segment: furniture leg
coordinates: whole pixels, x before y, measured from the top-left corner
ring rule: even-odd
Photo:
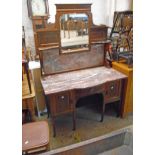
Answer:
[[[121,109],[123,102],[124,88],[124,80],[122,80],[121,83],[120,89],[121,87],[120,94],[120,99],[117,103],[116,112],[117,112],[116,117],[120,117],[121,115]]]
[[[70,91],[70,103],[71,103],[73,107],[72,108],[72,112],[73,126],[73,130],[76,130],[76,105],[77,99],[75,97],[75,92],[74,91]]]
[[[47,97],[44,93],[46,107],[47,109],[47,114],[48,114],[47,118],[49,118],[50,110],[49,111],[50,108],[49,107],[48,96]]]
[[[26,101],[26,102],[28,109],[30,113],[31,120],[34,121],[35,121],[35,112],[34,107],[33,98],[30,99]]]
[[[55,116],[52,116],[52,120],[53,130],[53,137],[56,137],[56,133],[55,120]]]
[[[76,113],[74,109],[73,114],[73,130],[76,130]]]
[[[126,92],[127,84],[127,79],[122,79],[121,86],[121,92],[120,105],[119,112],[119,116],[123,118],[124,117],[123,114],[123,110],[125,99]]]
[[[29,110],[30,109],[26,109],[22,110],[22,124],[26,123],[27,122],[31,122],[32,121],[31,114]]]
[[[117,117],[120,117],[121,103],[121,100],[120,100],[117,107]]]
[[[102,105],[101,118],[101,122],[103,122],[105,109],[105,105],[104,94],[102,96],[103,100],[102,98]]]
[[[30,80],[28,69],[28,63],[24,63],[26,73],[29,87],[30,93],[31,94],[32,93]]]
[[[28,121],[31,122],[32,121],[32,117],[30,111],[28,109],[27,113],[28,117]]]

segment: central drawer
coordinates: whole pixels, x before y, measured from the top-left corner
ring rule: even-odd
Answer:
[[[77,89],[76,92],[76,98],[87,96],[99,93],[103,93],[104,91],[104,85],[100,85],[92,87],[83,89]]]

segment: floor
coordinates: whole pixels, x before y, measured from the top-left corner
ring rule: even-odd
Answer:
[[[118,147],[113,149],[100,154],[97,155],[133,155],[133,152],[130,147],[129,147],[125,145]]]
[[[53,132],[52,128],[51,119],[47,119],[46,115],[40,117],[38,120],[47,120],[49,124],[50,130],[50,143],[49,150],[62,147],[65,146],[76,143],[93,138],[99,136],[103,135],[115,130],[120,129],[127,126],[132,125],[133,121],[133,117],[131,113],[126,117],[122,119],[123,118],[120,118],[116,117],[115,105],[118,103],[114,103],[106,105],[105,117],[103,122],[99,122],[101,117],[100,112],[101,106],[99,97],[90,97],[83,100],[79,101],[77,109],[77,119],[76,126],[77,124],[76,131],[72,131],[72,119],[71,114],[67,114],[62,116],[57,117],[56,122],[56,137],[53,137]],[[94,104],[91,103],[96,103]],[[83,106],[80,105],[85,105]]]

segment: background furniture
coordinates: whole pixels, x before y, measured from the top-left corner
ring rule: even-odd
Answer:
[[[33,121],[31,119],[31,117],[29,109],[22,109],[22,124],[29,122]]]
[[[41,78],[40,63],[39,61],[29,61],[29,68],[31,72],[33,82],[34,86],[35,94],[36,101],[36,105],[38,116],[38,117],[48,111],[46,111],[46,106],[44,94],[40,79]]]
[[[38,51],[38,41],[37,30],[41,29],[46,27],[48,18],[49,18],[49,13],[48,0],[43,0],[37,1],[39,0],[33,0],[33,3],[32,0],[27,0],[28,15],[31,20],[32,20],[34,35],[35,44],[36,52],[37,56],[39,54]]]
[[[114,15],[113,26],[110,35],[109,39],[111,40],[112,48],[111,52],[112,56],[112,60],[118,61],[121,59],[126,60],[128,67],[132,67],[133,61],[133,12],[131,11],[115,11]]]
[[[127,64],[126,64],[122,62],[112,62],[112,67],[117,70],[121,72],[127,76],[128,77],[127,82],[126,90],[124,90],[125,95],[126,93],[124,100],[124,106],[121,108],[123,108],[122,111],[122,117],[125,117],[128,113],[133,112],[133,68],[128,68]]]
[[[23,74],[25,71],[26,73],[27,79],[30,93],[31,95],[32,90],[31,89],[30,76],[29,77],[28,63],[27,55],[25,54],[27,54],[26,51],[26,46],[25,37],[25,33],[24,26],[22,26],[22,70],[23,68],[22,73]],[[23,79],[23,75],[22,75],[22,79]]]
[[[29,91],[30,95],[32,92],[30,79],[28,67],[28,61],[24,59],[22,59],[22,67],[25,69],[21,72],[23,73],[25,70],[27,79],[28,82]],[[22,77],[23,79],[23,74]]]
[[[46,150],[48,149],[49,139],[49,130],[48,123],[45,121],[38,121],[40,122],[36,122],[24,124],[22,126],[22,152],[27,154],[32,153],[40,152],[41,151]]]
[[[24,110],[28,109],[30,113],[31,119],[34,120],[35,120],[35,108],[34,101],[35,97],[34,86],[32,81],[30,81],[31,83],[32,92],[30,95],[29,90],[29,88],[28,83],[25,76],[23,76],[22,87],[22,109]]]

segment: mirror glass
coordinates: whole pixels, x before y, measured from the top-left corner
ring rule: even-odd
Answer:
[[[61,53],[66,53],[82,51],[89,50],[89,38],[88,31],[89,33],[88,26],[88,15],[87,15],[83,13],[78,14],[76,13],[73,13],[69,14],[63,14],[60,18],[60,29],[61,47]]]

